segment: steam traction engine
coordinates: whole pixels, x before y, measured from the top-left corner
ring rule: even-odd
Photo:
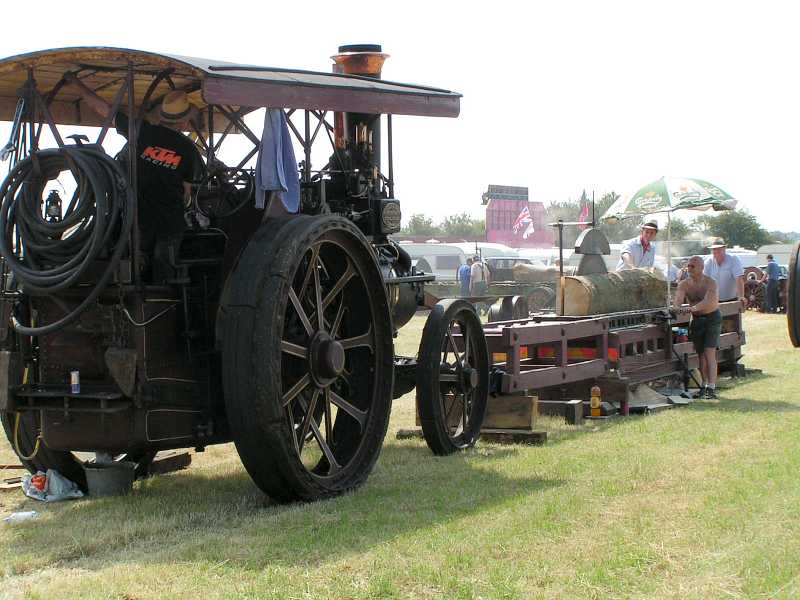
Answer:
[[[442,455],[473,444],[483,418],[488,387],[488,356],[481,326],[470,304],[450,300],[435,306],[425,327],[419,362],[394,356],[393,337],[423,302],[423,285],[433,277],[414,272],[408,255],[387,237],[400,229],[400,204],[394,197],[391,114],[457,117],[460,95],[433,88],[380,81],[384,56],[379,46],[344,46],[335,57],[334,74],[266,68],[108,48],[54,49],[0,60],[0,118],[13,122],[12,138],[4,153],[12,162],[1,190],[0,243],[3,254],[0,413],[9,440],[29,470],[54,468],[84,486],[83,453],[107,460],[134,462],[142,473],[158,450],[234,442],[248,472],[262,490],[281,501],[322,499],[360,485],[376,461],[387,429],[391,400],[418,384],[419,411],[429,446]],[[190,132],[204,157],[205,171],[195,180],[182,244],[169,253],[166,275],[154,268],[154,258],[141,251],[143,232],[138,225],[136,153],[124,150],[114,159],[103,148],[112,118],[100,120],[63,84],[68,71],[119,111],[129,114],[128,139],[136,139],[136,124],[169,90],[181,89],[201,111]],[[259,107],[278,107],[305,153],[299,165],[300,214],[287,214],[275,193],[267,195],[266,208],[257,208],[253,159],[262,143],[244,118]],[[243,134],[253,145],[237,165],[222,164],[221,147]],[[95,142],[63,136],[66,125],[100,126]],[[329,161],[320,169],[312,169],[312,150],[319,139],[331,142]],[[381,115],[385,113],[389,172],[381,171]],[[75,190],[70,199],[62,198],[70,186],[52,183],[72,177]]]

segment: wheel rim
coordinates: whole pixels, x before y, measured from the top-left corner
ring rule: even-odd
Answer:
[[[438,373],[440,409],[448,436],[456,446],[465,446],[471,444],[476,434],[476,419],[475,400],[480,388],[481,376],[479,369],[479,360],[476,350],[478,346],[476,336],[482,335],[482,331],[464,318],[464,313],[459,312],[448,323],[439,350],[439,368]]]
[[[281,402],[293,439],[295,451],[306,471],[314,478],[323,479],[341,476],[355,460],[363,441],[377,393],[378,343],[376,327],[372,326],[378,312],[376,294],[384,291],[371,289],[364,274],[364,250],[349,236],[330,233],[310,245],[300,259],[289,289],[281,339]]]
[[[794,347],[800,347],[800,242],[793,247],[790,259],[788,278],[785,285],[787,290],[786,302],[787,324],[791,341]]]

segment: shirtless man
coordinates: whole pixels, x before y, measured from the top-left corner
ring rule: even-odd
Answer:
[[[699,358],[702,381],[701,389],[694,395],[695,398],[716,399],[717,360],[716,351],[720,336],[722,317],[719,309],[718,288],[715,280],[703,274],[704,264],[700,256],[693,256],[686,265],[689,276],[678,284],[677,291],[674,300],[674,307],[677,312],[692,315],[688,338],[693,342]]]

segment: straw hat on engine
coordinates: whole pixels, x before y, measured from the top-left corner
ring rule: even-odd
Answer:
[[[159,120],[168,124],[178,124],[195,118],[198,113],[198,109],[190,103],[186,93],[178,90],[173,90],[165,95],[157,112]]]

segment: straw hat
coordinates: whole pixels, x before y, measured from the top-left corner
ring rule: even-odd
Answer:
[[[180,123],[195,117],[197,110],[189,101],[186,93],[178,90],[174,90],[165,95],[162,100],[158,115],[163,122],[170,123]]]
[[[710,243],[709,246],[710,249],[721,248],[725,248],[727,245],[723,238],[717,237],[719,238],[713,238]]]

